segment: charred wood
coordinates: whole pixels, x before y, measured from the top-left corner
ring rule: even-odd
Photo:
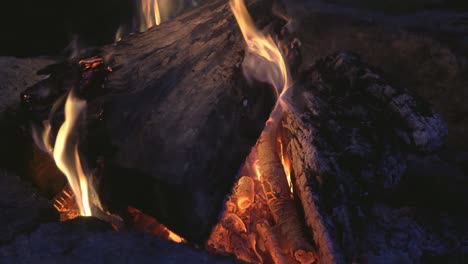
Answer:
[[[291,160],[296,194],[302,204],[307,224],[312,231],[319,254],[319,263],[343,263],[359,260],[360,235],[366,227],[372,201],[379,192],[393,188],[399,183],[406,168],[406,157],[407,153],[433,151],[442,145],[447,129],[443,119],[425,103],[408,90],[391,86],[382,76],[378,70],[363,63],[357,55],[349,53],[339,53],[318,61],[313,67],[303,73],[291,93],[283,122],[283,141],[288,143],[287,149]]]
[[[86,133],[88,137],[80,143],[80,151],[85,157],[90,167],[97,167],[97,159],[106,163],[102,170],[100,193],[102,201],[111,210],[118,212],[132,206],[156,218],[167,227],[191,242],[202,243],[207,239],[221,211],[224,198],[230,190],[246,156],[257,140],[274,103],[274,94],[266,85],[252,89],[243,78],[240,66],[242,62],[245,44],[226,1],[213,1],[205,5],[148,31],[125,38],[116,44],[103,47],[95,55],[106,60],[103,68],[84,69],[82,64],[48,69],[52,77],[22,93],[24,105],[33,115],[32,119],[43,120],[52,108],[52,103],[71,86],[77,86],[81,96],[88,100]],[[271,21],[270,2],[255,0],[248,3],[249,9],[256,17]],[[52,130],[56,132],[62,118],[60,106],[52,120]]]

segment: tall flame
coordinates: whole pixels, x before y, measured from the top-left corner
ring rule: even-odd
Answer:
[[[66,177],[71,189],[74,194],[81,216],[93,216],[92,204],[97,208],[101,209],[101,205],[97,195],[89,182],[89,174],[86,174],[83,168],[78,149],[77,140],[76,136],[73,134],[78,120],[82,115],[86,108],[86,101],[82,100],[75,96],[72,89],[69,94],[65,106],[65,120],[58,132],[54,146],[50,142],[51,125],[49,121],[44,122],[44,130],[42,136],[39,136],[37,131],[33,129],[33,136],[36,143],[40,148],[52,155],[56,164],[59,169]]]
[[[244,74],[248,77],[254,78],[260,81],[265,81],[274,86],[280,104],[277,104],[266,124],[277,122],[282,112],[281,107],[285,107],[283,102],[282,97],[291,84],[291,80],[289,68],[280,49],[270,35],[260,32],[256,27],[247,9],[243,0],[230,0],[230,7],[238,23],[247,45],[248,52],[243,64],[244,70]],[[280,140],[280,149],[281,161],[283,165],[291,192],[293,191],[290,173],[290,164],[289,160],[285,158],[282,142]],[[258,179],[261,179],[261,174],[257,163],[255,167]],[[252,54],[258,56],[252,58]],[[259,56],[263,61],[259,60]]]
[[[76,122],[86,108],[86,102],[75,97],[72,90],[69,94],[65,106],[65,120],[58,132],[54,148],[53,149],[53,156],[57,166],[65,175],[75,196],[82,216],[91,216],[92,214],[89,197],[88,188],[88,179],[85,174],[82,167],[77,144],[71,135],[75,127]]]
[[[250,53],[255,54],[267,61],[267,64],[258,66],[258,61],[250,61],[251,64],[249,68],[249,62],[247,58],[244,63],[249,69],[243,73],[261,81],[267,81],[275,87],[279,98],[290,87],[290,75],[288,66],[279,48],[270,35],[260,32],[256,27],[247,9],[243,0],[230,0],[230,7],[238,23]]]

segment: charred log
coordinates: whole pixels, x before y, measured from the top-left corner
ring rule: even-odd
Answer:
[[[226,1],[213,1],[208,4],[141,34],[133,35],[115,44],[104,47],[95,54],[104,59],[109,68],[84,69],[82,64],[78,70],[63,70],[42,83],[31,88],[22,95],[25,106],[32,113],[41,113],[40,121],[50,111],[52,102],[59,98],[70,78],[88,102],[86,131],[89,136],[80,144],[82,153],[88,161],[90,167],[97,167],[97,160],[103,161],[100,191],[103,202],[113,211],[125,210],[129,205],[155,217],[169,228],[190,241],[200,243],[207,239],[221,211],[223,200],[231,188],[245,158],[257,140],[274,103],[274,94],[267,85],[252,89],[243,78],[240,66],[242,62],[245,45]],[[271,19],[269,1],[249,1],[249,9],[256,17]],[[53,131],[61,124],[60,109],[52,120]],[[53,92],[41,93],[38,89],[48,90],[55,87]],[[105,74],[105,78],[95,78],[93,74]],[[54,99],[40,97],[44,95],[53,95]]]
[[[345,263],[359,260],[361,249],[361,235],[365,230],[372,202],[378,193],[396,186],[405,170],[407,153],[433,151],[442,145],[447,129],[441,117],[408,90],[391,86],[378,71],[362,62],[356,55],[348,53],[340,53],[318,61],[311,69],[304,71],[288,100],[289,104],[282,123],[283,129],[283,141],[287,143],[287,149],[291,160],[295,186],[295,193],[300,200],[304,209],[305,219],[313,234],[319,253],[319,263]]]

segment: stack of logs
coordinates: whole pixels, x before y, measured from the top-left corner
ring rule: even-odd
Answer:
[[[86,146],[80,151],[91,167],[101,167],[100,196],[109,210],[121,215],[130,206],[149,214],[192,243],[203,244],[209,239],[208,247],[216,252],[231,253],[248,262],[262,262],[290,263],[292,259],[299,262],[340,263],[359,262],[370,256],[368,227],[383,219],[375,210],[383,195],[398,186],[406,168],[406,157],[412,153],[423,154],[435,151],[442,146],[448,130],[441,117],[409,90],[392,86],[378,70],[364,63],[356,54],[338,53],[319,60],[312,66],[295,69],[297,77],[294,85],[284,97],[284,106],[274,123],[264,127],[275,101],[273,90],[263,84],[249,85],[242,75],[240,65],[243,59],[244,43],[226,3],[220,0],[210,3],[158,27],[97,50],[92,54],[102,57],[112,72],[91,85],[91,93],[81,94],[89,101],[87,136],[79,146]],[[46,116],[55,100],[63,94],[70,79],[82,86],[83,74],[77,76],[72,63],[48,68],[49,78],[28,89],[22,96],[24,105],[33,119]],[[291,163],[292,198],[278,152],[278,136]],[[274,21],[264,0],[249,1],[249,7],[255,17]],[[223,206],[223,202],[237,176],[241,176],[226,206],[222,219],[212,232]],[[258,138],[253,154],[243,163]],[[53,123],[60,123],[61,116],[57,114]],[[244,163],[244,170],[237,174]]]

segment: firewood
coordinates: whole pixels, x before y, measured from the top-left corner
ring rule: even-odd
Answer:
[[[261,239],[262,239],[266,249],[269,253],[273,261],[273,263],[278,264],[286,264],[290,262],[288,260],[281,251],[281,249],[280,244],[278,236],[274,233],[269,224],[265,222],[266,223],[259,223],[256,225],[257,231]]]
[[[224,198],[232,187],[243,161],[258,138],[274,103],[274,93],[267,85],[250,86],[243,77],[240,66],[244,57],[245,44],[226,1],[216,0],[142,33],[125,37],[117,43],[103,47],[95,53],[88,54],[105,59],[104,67],[90,70],[65,63],[48,69],[52,77],[23,93],[24,106],[31,114],[38,114],[31,118],[40,121],[48,117],[53,102],[69,88],[77,85],[88,105],[87,114],[86,137],[79,142],[80,152],[90,167],[95,167],[98,159],[104,160],[105,168],[101,177],[100,194],[103,204],[116,213],[132,206],[156,218],[167,227],[191,242],[202,243],[207,239],[221,212]],[[274,21],[269,1],[253,0],[248,2],[249,9],[258,20]],[[53,138],[62,118],[60,109],[51,121]]]
[[[235,188],[234,195],[236,199],[237,205],[237,207],[241,210],[245,210],[247,209],[251,206],[254,201],[255,197],[254,185],[254,181],[251,177],[247,176],[242,176],[239,180],[236,187]]]
[[[292,198],[284,169],[277,151],[276,141],[280,118],[282,117],[282,109],[279,105],[275,110],[261,135],[257,145],[258,156],[261,175],[261,180],[266,197],[267,203],[276,223],[281,229],[283,235],[288,242],[292,256],[301,263],[312,263],[315,259],[312,246],[306,237],[303,228],[302,222],[299,217],[296,206]]]
[[[360,235],[365,230],[370,208],[369,204],[382,192],[397,187],[406,168],[406,154],[413,152],[421,153],[435,150],[442,145],[447,134],[447,128],[441,116],[432,110],[430,106],[407,89],[393,86],[386,80],[378,70],[362,62],[357,55],[350,53],[338,53],[320,60],[309,69],[304,71],[289,95],[282,124],[282,140],[285,144],[291,162],[296,196],[300,199],[307,224],[312,232],[318,249],[320,263],[347,263],[358,259]]]

